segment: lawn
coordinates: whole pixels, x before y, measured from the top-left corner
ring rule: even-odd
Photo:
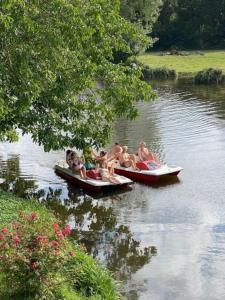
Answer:
[[[163,55],[158,52],[141,55],[137,58],[142,62],[152,68],[162,67],[166,67],[170,69],[175,69],[179,73],[192,73],[193,75],[199,71],[208,68],[219,68],[225,70],[225,50],[223,51],[203,51],[187,52],[191,54],[186,56],[176,55]]]

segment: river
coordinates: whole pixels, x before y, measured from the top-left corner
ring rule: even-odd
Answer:
[[[132,189],[93,196],[71,185],[56,175],[53,170],[54,164],[66,156],[63,151],[44,153],[43,148],[33,144],[29,136],[22,137],[19,142],[14,144],[4,143],[0,144],[0,158],[1,174],[6,180],[2,187],[21,196],[36,196],[49,207],[53,209],[63,221],[70,222],[74,229],[73,233],[77,240],[85,244],[88,252],[115,273],[116,278],[123,282],[124,292],[128,300],[222,300],[225,296],[225,158],[225,87],[195,86],[186,81],[154,83],[154,87],[160,96],[157,101],[146,103],[138,103],[140,117],[134,121],[118,120],[115,125],[112,140],[128,145],[131,152],[136,151],[139,141],[144,140],[152,151],[158,154],[161,161],[184,167],[178,179],[161,183],[152,187],[135,183]]]

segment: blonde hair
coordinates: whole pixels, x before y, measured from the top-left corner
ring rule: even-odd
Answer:
[[[142,143],[141,141],[139,145],[142,146],[142,144],[145,148],[146,146],[146,144],[143,140]]]
[[[125,153],[128,149],[128,147],[127,146],[123,146],[122,149],[123,149],[123,153]]]

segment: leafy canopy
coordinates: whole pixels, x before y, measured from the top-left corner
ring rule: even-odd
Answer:
[[[155,46],[162,49],[167,49],[176,46],[181,48],[194,49],[224,48],[225,42],[225,0],[164,0],[162,9],[160,13],[160,16],[154,27],[153,34],[159,38],[158,42]]]
[[[136,22],[136,23],[140,23],[149,33],[152,31],[152,27],[156,21],[159,15],[160,9],[163,3],[163,0],[121,0],[121,15],[125,18],[129,20],[133,23]]]
[[[115,0],[6,0],[1,2],[0,16],[0,140],[15,141],[18,137],[18,128],[24,133],[30,133],[34,142],[44,145],[46,151],[72,147],[83,148],[87,145],[103,146],[109,137],[113,121],[119,116],[131,118],[137,117],[136,100],[147,100],[154,97],[151,87],[144,82],[140,80],[141,70],[135,65],[113,64],[113,52],[118,51],[131,52],[130,43],[146,46],[151,42],[139,26],[133,25],[120,16],[120,1]]]

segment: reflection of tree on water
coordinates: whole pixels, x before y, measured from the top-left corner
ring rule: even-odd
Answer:
[[[180,79],[176,81],[162,82],[159,81],[154,83],[155,87],[160,89],[162,91],[158,94],[166,95],[164,94],[169,93],[170,96],[176,94],[180,96],[177,97],[177,101],[182,101],[185,105],[185,102],[190,103],[190,92],[191,94],[191,100],[194,101],[193,108],[194,106],[196,110],[196,104],[203,105],[207,108],[207,105],[209,105],[209,111],[205,113],[212,114],[216,114],[220,118],[225,119],[225,100],[224,102],[225,86],[223,85],[195,85],[192,80],[183,78],[185,79]]]
[[[113,271],[118,279],[124,281],[128,280],[131,276],[134,273],[150,261],[151,257],[156,254],[156,247],[146,247],[142,248],[140,242],[134,239],[133,235],[127,226],[118,224],[116,216],[111,206],[107,207],[107,200],[96,200],[89,196],[81,194],[81,195],[72,188],[70,188],[68,199],[64,199],[64,206],[61,205],[64,220],[67,212],[67,219],[75,223],[76,233],[80,242],[84,243],[89,253],[104,263],[109,269]],[[61,203],[59,199],[46,200],[46,204],[48,207],[60,209],[60,205],[56,206],[55,201]],[[51,207],[50,203],[54,204]],[[114,197],[111,195],[110,199]]]
[[[127,281],[131,276],[134,273],[150,261],[151,257],[156,253],[155,247],[141,247],[140,242],[134,238],[128,227],[117,223],[117,218],[111,205],[107,204],[107,199],[101,199],[97,200],[85,194],[80,190],[76,189],[68,184],[68,197],[65,199],[60,199],[62,196],[62,190],[58,189],[54,190],[50,187],[48,191],[40,190],[34,180],[28,180],[20,177],[19,158],[15,157],[6,161],[4,167],[2,167],[1,174],[6,181],[0,186],[9,192],[9,190],[17,195],[28,198],[33,197],[37,198],[56,214],[60,218],[62,222],[70,222],[74,227],[73,234],[79,242],[84,243],[88,252],[101,261],[111,270],[115,273],[116,278],[120,280]],[[110,203],[115,200],[120,196],[112,195],[107,197]]]
[[[38,186],[37,185],[34,180],[23,178],[21,177],[20,170],[20,166],[19,157],[17,156],[12,156],[12,157],[5,161],[1,161],[1,173],[0,175],[5,179],[4,183],[1,184],[1,188],[6,191],[9,191],[20,197],[28,198],[31,197],[39,197],[42,195],[42,191],[37,191]]]

